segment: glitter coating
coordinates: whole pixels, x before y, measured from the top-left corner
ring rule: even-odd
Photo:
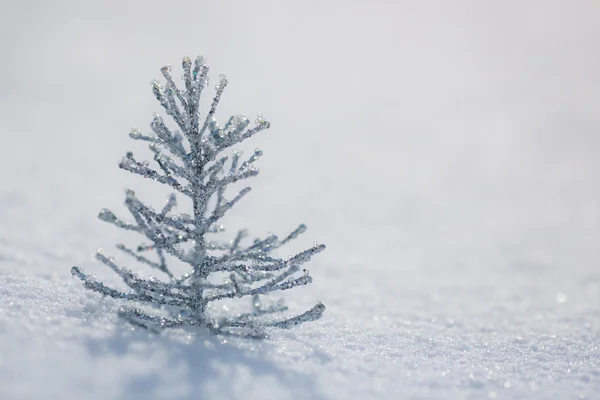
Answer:
[[[133,249],[118,243],[117,249],[139,262],[164,273],[169,280],[164,281],[153,278],[144,279],[125,267],[121,267],[101,249],[96,253],[96,259],[118,274],[130,289],[128,293],[111,288],[75,266],[71,270],[72,275],[80,279],[86,288],[112,298],[164,307],[170,315],[154,315],[139,308],[120,306],[119,315],[134,325],[154,330],[177,326],[200,325],[215,333],[263,338],[267,327],[287,328],[320,318],[326,307],[320,302],[302,314],[282,319],[273,319],[270,314],[287,310],[283,303],[264,305],[261,296],[312,283],[308,270],[299,268],[326,247],[319,243],[286,259],[274,257],[272,251],[288,243],[306,230],[304,223],[282,239],[275,235],[255,239],[251,244],[242,244],[247,231],[241,229],[229,244],[213,240],[212,235],[223,230],[220,219],[252,189],[247,186],[227,200],[228,185],[256,176],[259,172],[253,165],[263,154],[258,149],[247,159],[240,163],[241,152],[234,151],[232,155],[221,155],[233,146],[270,127],[270,123],[259,113],[253,126],[247,118],[238,114],[230,117],[224,126],[220,126],[214,116],[220,99],[229,81],[224,75],[220,75],[210,107],[205,118],[200,115],[200,97],[208,82],[208,68],[201,56],[196,58],[193,69],[191,59],[185,56],[182,62],[184,90],[179,90],[172,78],[170,65],[160,69],[166,82],[164,86],[156,79],[151,82],[152,93],[183,134],[171,130],[160,115],[155,114],[151,124],[152,134],[145,135],[136,127],[129,132],[132,139],[148,142],[157,168],[151,167],[148,161],[138,161],[129,150],[118,164],[120,168],[168,186],[193,201],[193,215],[173,213],[177,203],[175,193],[169,196],[162,210],[157,212],[140,200],[132,190],[125,189],[125,205],[135,222],[130,223],[120,219],[110,210],[102,209],[97,218],[120,228],[140,233],[148,241]],[[252,311],[231,316],[210,316],[207,310],[209,303],[221,300],[249,297]],[[188,265],[192,271],[177,278],[167,263],[170,256]],[[219,284],[210,279],[213,273],[226,273],[227,277]],[[154,252],[154,260],[147,257]]]

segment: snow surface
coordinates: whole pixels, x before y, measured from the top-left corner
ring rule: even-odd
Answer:
[[[250,2],[3,1],[0,14],[0,109],[2,136],[0,207],[0,399],[485,399],[600,399],[600,160],[600,4],[596,1],[315,1],[289,2],[257,0]],[[308,265],[315,283],[284,295],[292,309],[299,312],[320,300],[328,306],[324,319],[289,331],[274,331],[271,339],[262,342],[216,338],[201,332],[171,332],[159,337],[132,330],[115,319],[116,302],[86,291],[69,273],[76,264],[112,284],[117,279],[92,258],[98,246],[109,250],[117,240],[136,240],[95,219],[103,206],[123,214],[124,186],[160,204],[166,196],[164,189],[119,170],[115,164],[129,148],[140,156],[149,154],[126,136],[132,124],[146,129],[153,112],[160,110],[147,85],[163,65],[200,53],[206,56],[215,75],[223,71],[231,79],[218,115],[265,113],[273,125],[245,147],[265,150],[253,191],[229,216],[232,228],[249,227],[256,233],[287,232],[304,221],[310,229],[289,251],[309,246],[316,239],[329,247]]]

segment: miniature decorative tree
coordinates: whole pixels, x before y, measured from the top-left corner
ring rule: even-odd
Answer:
[[[100,249],[95,257],[117,273],[131,289],[127,293],[104,285],[75,265],[70,272],[83,281],[85,287],[106,296],[163,308],[156,314],[144,309],[121,307],[118,314],[133,324],[153,330],[176,326],[195,325],[208,328],[212,332],[264,338],[266,327],[290,328],[295,325],[320,318],[325,308],[320,302],[302,314],[284,319],[275,319],[268,314],[287,309],[280,303],[268,306],[262,305],[259,297],[279,290],[286,290],[313,282],[308,272],[299,268],[314,255],[326,249],[324,245],[316,245],[287,259],[276,258],[272,252],[304,232],[306,228],[303,224],[282,240],[274,235],[256,239],[248,245],[242,245],[246,232],[241,229],[229,243],[211,240],[208,236],[224,230],[219,220],[251,189],[247,186],[230,200],[226,200],[226,189],[231,184],[258,175],[253,163],[263,154],[258,149],[246,160],[240,163],[241,152],[233,152],[230,158],[220,154],[271,125],[259,114],[254,126],[250,127],[249,120],[239,115],[232,116],[222,128],[213,117],[228,80],[221,74],[208,114],[202,119],[199,110],[200,95],[208,84],[208,68],[201,56],[193,63],[187,56],[182,60],[184,91],[177,88],[170,74],[171,66],[160,69],[167,82],[164,89],[156,79],[152,83],[152,90],[159,102],[181,131],[171,131],[157,113],[151,123],[152,135],[145,135],[134,128],[130,134],[131,139],[148,141],[159,169],[152,169],[147,162],[138,162],[129,151],[119,163],[120,168],[167,185],[191,199],[194,214],[172,214],[176,204],[175,194],[171,194],[163,208],[159,212],[141,202],[132,190],[126,190],[125,204],[135,222],[125,222],[106,209],[101,210],[99,218],[120,228],[142,234],[148,242],[133,249],[118,243],[117,248],[142,263],[159,270],[168,276],[168,282],[154,278],[142,279],[124,267],[120,267]],[[240,297],[251,298],[252,312],[227,317],[211,315],[207,307],[211,302]],[[191,271],[177,278],[168,264],[171,257],[191,266]],[[157,262],[145,256],[146,251],[156,253]],[[214,275],[227,275],[221,282],[215,282]]]

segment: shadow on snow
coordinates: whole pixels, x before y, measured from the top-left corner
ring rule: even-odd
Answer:
[[[149,364],[156,351],[163,350],[167,355],[167,361],[160,364],[159,369],[150,369],[130,378],[122,387],[121,397],[129,399],[151,399],[156,398],[179,399],[216,399],[239,398],[258,388],[265,395],[275,398],[314,399],[322,399],[313,376],[282,367],[268,357],[268,352],[276,347],[265,341],[253,339],[235,338],[216,336],[201,328],[187,329],[184,334],[188,335],[187,341],[166,333],[157,335],[138,328],[132,329],[130,325],[120,320],[113,335],[105,338],[88,338],[87,343],[88,350],[93,357],[113,356],[124,358],[132,352],[132,346],[136,346],[135,355],[147,358]],[[187,376],[174,378],[165,378],[165,368],[173,369],[171,376],[179,371]],[[327,358],[314,354],[319,359],[326,362]]]

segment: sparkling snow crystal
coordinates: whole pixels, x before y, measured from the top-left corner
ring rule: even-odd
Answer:
[[[121,307],[118,314],[133,324],[154,330],[173,326],[196,325],[205,327],[213,332],[258,337],[265,336],[265,327],[289,328],[301,323],[318,319],[326,308],[320,302],[302,314],[284,319],[275,319],[268,315],[287,309],[280,302],[273,305],[263,305],[260,297],[274,291],[285,290],[311,283],[312,279],[302,265],[324,249],[325,245],[316,245],[287,259],[276,258],[271,252],[306,231],[304,224],[283,238],[272,235],[244,244],[246,230],[240,230],[231,242],[213,241],[210,237],[223,230],[219,219],[251,190],[247,186],[232,197],[226,197],[228,185],[258,175],[253,163],[263,154],[258,149],[246,160],[241,160],[241,152],[221,156],[224,151],[270,126],[260,113],[254,124],[241,115],[233,115],[223,127],[213,117],[228,80],[221,74],[208,112],[202,119],[199,110],[200,95],[208,84],[208,68],[201,56],[193,62],[185,56],[182,60],[184,91],[177,88],[170,74],[171,66],[160,69],[167,83],[164,87],[155,79],[151,84],[154,95],[181,131],[172,131],[157,113],[151,123],[152,134],[146,135],[134,128],[130,134],[130,138],[148,142],[158,168],[153,169],[147,161],[140,162],[128,151],[119,164],[120,168],[164,184],[190,198],[193,205],[192,215],[172,213],[177,203],[173,193],[159,212],[142,202],[132,190],[126,190],[125,204],[135,222],[130,223],[120,219],[109,209],[100,210],[99,218],[120,228],[137,232],[145,237],[146,242],[133,249],[118,243],[117,248],[138,261],[164,273],[169,281],[162,281],[154,278],[142,279],[99,250],[96,258],[117,273],[129,287],[131,291],[123,292],[107,286],[86,273],[79,267],[72,267],[72,274],[83,281],[85,287],[106,296],[164,308],[165,312],[149,313],[144,309]],[[207,310],[208,304],[215,301],[241,297],[251,298],[252,310],[248,313],[226,317],[210,316]],[[168,264],[169,258],[175,258],[190,266],[190,272],[176,277]],[[216,274],[225,274],[226,278],[216,283],[211,277]]]

